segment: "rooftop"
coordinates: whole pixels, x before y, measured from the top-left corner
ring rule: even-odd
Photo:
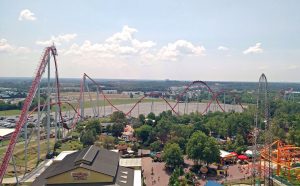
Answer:
[[[33,183],[33,185],[46,185],[46,180],[50,178],[61,174],[67,172],[71,171],[77,168],[82,168],[99,173],[110,176],[114,177],[114,183],[107,183],[104,185],[113,185],[117,184],[120,185],[129,186],[133,185],[134,174],[134,170],[124,167],[119,166],[119,154],[105,149],[99,148],[93,145],[76,152],[65,152],[59,157],[57,162],[48,167]]]
[[[15,129],[1,128],[0,129],[0,137],[3,137],[12,133],[16,130]]]
[[[55,162],[60,161],[62,161],[66,156],[75,152],[77,151],[62,151],[58,156],[54,158],[54,160]]]
[[[141,162],[141,158],[121,158],[119,162],[120,166],[129,167],[140,167],[142,166]]]

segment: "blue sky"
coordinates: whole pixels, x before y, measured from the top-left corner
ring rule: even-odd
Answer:
[[[59,72],[61,77],[80,77],[85,72],[96,78],[151,79],[204,80],[235,81],[256,81],[261,73],[265,73],[270,81],[284,81],[299,82],[300,76],[300,10],[300,1],[294,0],[260,0],[244,1],[236,0],[178,1],[174,0],[164,1],[140,1],[136,0],[128,1],[73,1],[15,1],[1,0],[0,5],[0,77],[32,77],[43,48],[50,43],[55,42],[59,52]]]

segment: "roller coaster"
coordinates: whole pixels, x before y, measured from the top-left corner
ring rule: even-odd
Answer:
[[[300,147],[297,147],[293,145],[288,145],[279,140],[277,140],[268,146],[266,146],[260,151],[260,155],[262,159],[268,162],[271,162],[273,167],[272,168],[276,169],[276,175],[279,176],[282,171],[287,175],[288,180],[292,179],[291,178],[291,170],[295,169],[295,173],[296,177],[299,181],[300,183],[300,168],[294,167],[293,166],[300,162]],[[265,169],[265,165],[263,163],[264,167],[261,169]],[[270,151],[271,153],[268,152]]]
[[[139,105],[145,100],[152,97],[156,93],[150,93],[139,98],[135,104],[126,111],[113,104],[113,101],[104,92],[101,87],[100,83],[93,79],[88,74],[84,73],[81,79],[78,99],[72,102],[68,101],[62,101],[61,96],[61,87],[59,79],[58,66],[56,57],[57,55],[57,51],[54,45],[45,48],[39,63],[34,77],[26,98],[20,115],[16,124],[15,130],[11,136],[5,153],[2,159],[0,170],[0,182],[1,184],[11,160],[14,170],[15,176],[18,183],[18,178],[14,156],[13,155],[16,144],[17,144],[21,134],[24,135],[25,151],[24,157],[25,155],[24,176],[27,171],[27,149],[32,137],[32,133],[28,139],[27,127],[30,116],[37,115],[37,121],[35,125],[37,136],[36,140],[38,144],[38,160],[40,160],[40,139],[41,130],[40,125],[43,113],[45,115],[46,125],[44,128],[46,134],[47,144],[47,152],[50,152],[50,145],[49,141],[51,132],[51,115],[54,107],[55,117],[54,115],[55,137],[55,142],[57,139],[58,130],[70,130],[75,127],[79,120],[86,120],[85,110],[86,96],[88,96],[91,106],[93,117],[97,118],[101,117],[100,109],[103,112],[103,116],[107,116],[106,110],[108,106],[111,107],[111,112],[116,111],[122,112],[130,118],[134,110],[138,110],[139,115]],[[176,115],[185,114],[191,112],[195,112],[201,114],[205,114],[211,110],[211,106],[215,104],[215,111],[225,112],[225,94],[230,95],[236,100],[235,104],[238,104],[244,111],[244,107],[236,95],[229,91],[222,90],[214,92],[208,85],[208,84],[202,81],[194,81],[185,86],[182,92],[178,93],[174,99],[170,99],[167,95],[162,95],[158,96],[158,99],[165,104],[166,110],[170,110]],[[200,110],[198,105],[200,102],[198,99],[190,101],[189,97],[193,96],[198,96],[204,91],[210,94],[204,110]],[[40,85],[44,74],[47,75],[47,87],[45,93],[47,94],[47,98],[44,104],[40,103],[41,90]],[[51,86],[50,75],[52,60],[54,64],[55,82]],[[63,105],[66,105],[69,109],[69,115],[71,115],[71,109],[72,111],[72,118],[71,116],[67,122],[65,119],[66,111],[64,111]],[[96,87],[96,100],[93,100],[91,95],[90,86]],[[36,97],[38,101],[38,106],[30,110],[34,97]],[[188,110],[188,103],[190,102],[196,105],[196,109]],[[221,95],[224,95],[224,106],[220,103],[219,99]],[[153,109],[153,98],[150,105],[152,113]],[[184,107],[183,112],[181,112],[179,107],[180,105]],[[100,108],[100,100],[105,104]]]

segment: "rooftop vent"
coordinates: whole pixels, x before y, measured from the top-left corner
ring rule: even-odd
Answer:
[[[77,157],[74,162],[76,166],[77,165],[83,163],[89,165],[90,165],[94,162],[93,161],[97,155],[99,151],[97,148],[92,145],[92,146],[89,147],[83,150]]]

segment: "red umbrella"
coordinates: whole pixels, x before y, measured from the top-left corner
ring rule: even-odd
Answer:
[[[240,155],[239,154],[238,159],[243,160],[249,159],[248,158],[248,157],[244,155]]]
[[[237,156],[239,155],[235,152],[231,152],[229,153],[235,156]]]

